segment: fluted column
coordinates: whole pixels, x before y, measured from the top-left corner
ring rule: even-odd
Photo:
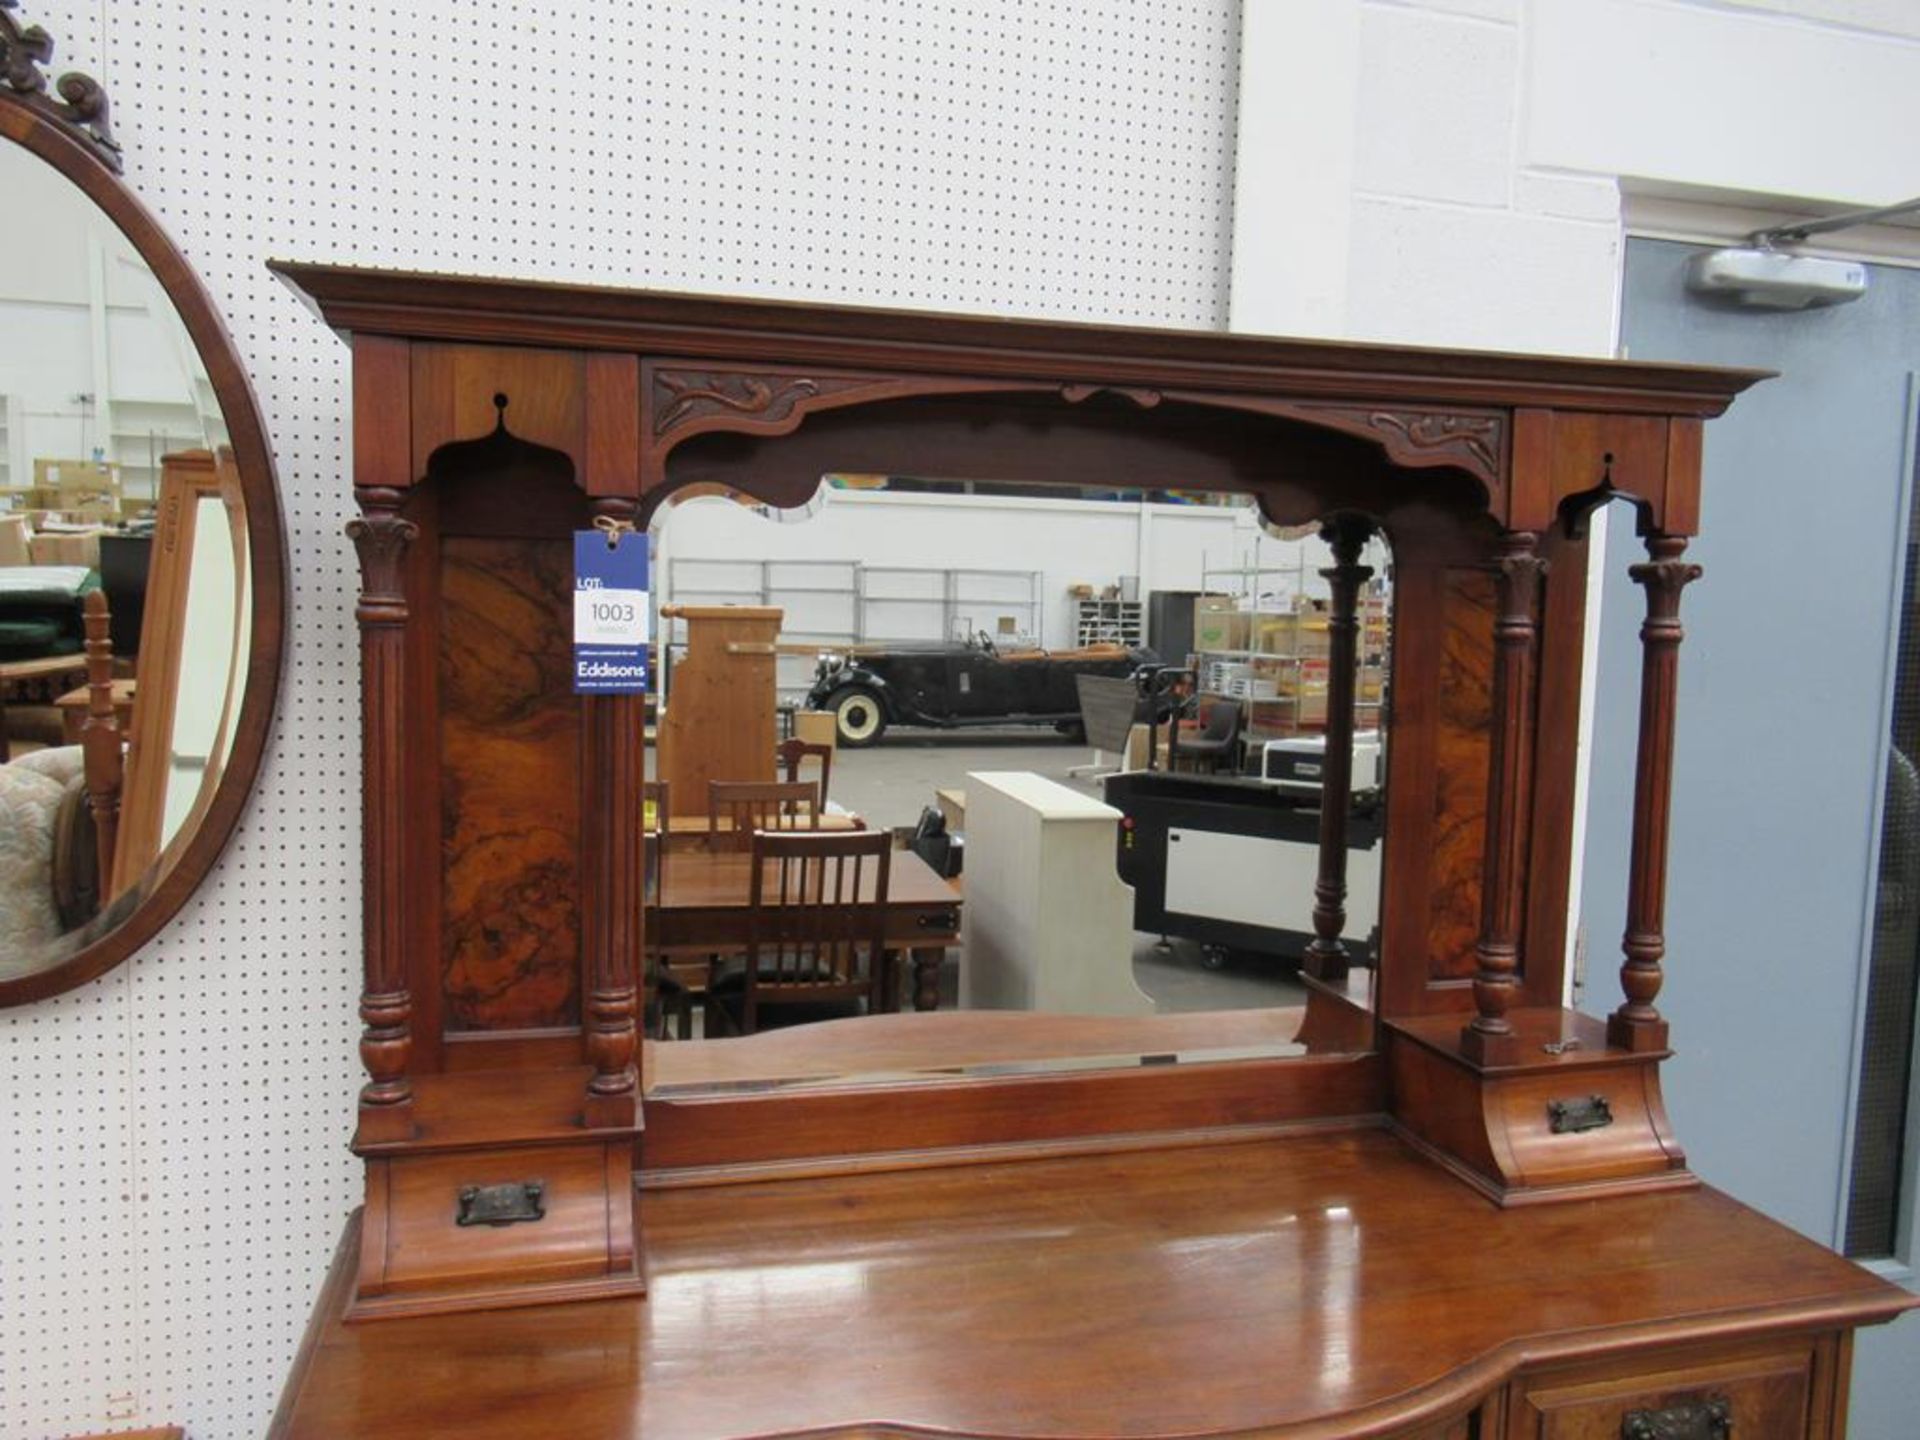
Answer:
[[[1329,983],[1346,979],[1351,960],[1341,937],[1346,923],[1347,835],[1350,800],[1359,623],[1357,615],[1358,593],[1373,571],[1357,562],[1373,526],[1361,516],[1336,516],[1324,525],[1320,536],[1333,549],[1334,565],[1319,571],[1331,588],[1328,622],[1329,680],[1318,841],[1318,867],[1312,916],[1315,934],[1302,957],[1305,973]]]
[[[346,525],[359,557],[362,580],[356,616],[361,632],[363,735],[363,968],[361,1059],[370,1079],[360,1093],[360,1139],[367,1140],[405,1139],[412,1133],[412,1090],[408,1076],[412,1012],[404,951],[406,786],[405,641],[409,616],[404,593],[404,561],[419,528],[399,515],[402,492],[383,487],[355,487],[361,515]]]
[[[1476,1016],[1462,1031],[1462,1054],[1482,1066],[1512,1064],[1518,1057],[1518,1044],[1507,1016],[1517,984],[1525,895],[1525,854],[1533,762],[1533,722],[1539,590],[1547,563],[1537,555],[1538,534],[1514,530],[1501,535],[1494,565],[1498,574],[1492,682],[1489,771],[1480,937],[1476,945],[1477,972],[1473,984]]]
[[[1646,590],[1646,616],[1641,630],[1642,652],[1641,697],[1626,924],[1621,981],[1626,1000],[1608,1019],[1609,1045],[1635,1051],[1664,1050],[1668,1042],[1668,1025],[1653,1004],[1663,983],[1664,915],[1679,644],[1684,636],[1678,613],[1682,589],[1701,575],[1701,566],[1682,559],[1688,542],[1682,537],[1656,534],[1646,539],[1650,560],[1630,567],[1629,576]]]
[[[582,1115],[589,1128],[633,1125],[637,1114],[636,1014],[643,947],[644,903],[644,696],[634,693],[581,696],[584,736],[582,865],[584,913],[583,932],[589,982],[586,1012],[587,1053],[592,1069]],[[631,532],[637,506],[631,499],[604,498],[594,501],[595,519],[616,533],[627,530],[623,544],[647,544],[645,533]]]

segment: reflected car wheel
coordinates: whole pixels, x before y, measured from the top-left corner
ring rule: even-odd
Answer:
[[[833,698],[830,707],[835,717],[838,743],[849,748],[860,748],[875,743],[886,730],[887,720],[882,703],[872,692],[862,689],[850,689],[841,692]]]

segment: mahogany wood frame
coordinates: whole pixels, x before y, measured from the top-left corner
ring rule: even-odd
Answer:
[[[277,263],[273,268],[352,342],[368,715],[366,1065],[358,1149],[383,1168],[455,1147],[638,1137],[642,1178],[874,1164],[1008,1144],[1081,1145],[1138,1133],[1379,1118],[1460,1179],[1501,1204],[1695,1184],[1667,1127],[1657,1084],[1665,1037],[1636,1009],[1616,1034],[1561,1009],[1586,561],[1583,514],[1618,494],[1634,501],[1661,557],[1697,527],[1701,427],[1760,373],[1620,362],[1456,353],[858,310]],[[1299,1060],[1227,1062],[1186,1072],[1049,1075],[754,1095],[641,1097],[631,1058],[642,949],[638,836],[637,720],[600,696],[580,699],[580,770],[610,783],[587,787],[575,859],[584,909],[580,987],[592,1016],[562,1027],[453,1037],[441,1020],[440,828],[420,822],[443,803],[430,734],[447,722],[436,672],[444,516],[464,492],[449,457],[509,445],[555,479],[493,491],[523,532],[607,517],[639,526],[680,488],[716,484],[785,506],[806,501],[831,469],[1107,483],[1118,468],[1140,485],[1253,492],[1270,521],[1330,525],[1339,594],[1358,589],[1357,541],[1375,527],[1394,545],[1397,593],[1383,937],[1374,1012],[1353,1001],[1338,952],[1319,947],[1304,1035],[1340,1039]],[[484,1123],[456,1100],[460,1084],[489,1084],[504,1066],[548,1074],[515,1120]],[[1651,1008],[1659,922],[1657,886],[1636,889],[1628,999]],[[1642,756],[1659,777],[1671,713],[1670,645],[1654,658]],[[1337,937],[1345,875],[1323,864],[1315,921]],[[1666,789],[1648,783],[1638,845],[1664,834]],[[1594,1139],[1560,1120],[1607,1110]],[[362,1250],[362,1295],[394,1280],[370,1271]]]
[[[208,292],[164,229],[119,177],[118,150],[107,122],[107,99],[97,83],[80,74],[61,75],[51,97],[39,68],[53,47],[42,31],[22,31],[9,14],[0,30],[0,62],[5,62],[6,83],[0,83],[0,139],[20,146],[71,180],[119,228],[152,271],[203,359],[226,424],[244,498],[253,614],[245,679],[224,773],[190,838],[175,848],[163,873],[150,873],[95,922],[48,947],[28,970],[0,978],[0,1005],[22,1004],[68,991],[115,968],[154,936],[193,894],[225,848],[245,807],[265,751],[282,674],[288,602],[286,539],[271,452],[245,367]]]

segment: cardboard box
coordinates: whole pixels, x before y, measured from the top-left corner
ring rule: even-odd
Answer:
[[[1298,630],[1297,617],[1292,615],[1256,615],[1252,621],[1252,649],[1263,654],[1281,656],[1294,655]]]
[[[58,513],[88,520],[110,522],[120,518],[123,489],[118,466],[97,461],[35,459],[33,485],[25,498],[25,508]]]
[[[35,459],[33,487],[39,489],[60,491],[70,495],[93,494],[117,495],[120,489],[117,467],[103,462],[72,460]]]
[[[0,567],[28,565],[32,562],[28,543],[30,532],[24,515],[0,515]]]
[[[1194,625],[1194,643],[1196,651],[1243,651],[1249,648],[1251,616],[1243,614],[1221,611],[1197,612]]]
[[[37,565],[81,565],[93,570],[99,567],[99,529],[35,534],[29,541],[30,563]]]
[[[837,746],[837,730],[834,716],[830,712],[801,710],[794,713],[794,737],[808,743],[822,744],[832,747]]]

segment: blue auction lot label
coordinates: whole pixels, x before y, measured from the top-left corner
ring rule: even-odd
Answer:
[[[643,532],[575,531],[574,652],[574,692],[578,694],[636,694],[645,692],[648,678],[647,649],[650,637],[648,538]]]

